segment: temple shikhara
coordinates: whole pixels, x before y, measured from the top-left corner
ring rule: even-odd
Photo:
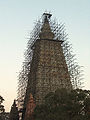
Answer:
[[[27,120],[30,118],[33,120],[33,116],[32,116],[35,106],[43,103],[44,101],[44,97],[50,92],[54,92],[56,89],[61,88],[65,88],[69,91],[73,89],[80,88],[82,83],[81,82],[81,76],[82,78],[81,72],[81,68],[77,63],[75,57],[75,55],[73,54],[71,45],[68,40],[68,35],[66,34],[65,27],[63,23],[57,23],[57,21],[52,18],[52,14],[48,13],[44,13],[41,18],[37,21],[36,22],[35,28],[32,31],[30,35],[30,38],[27,44],[27,49],[25,53],[24,52],[25,57],[25,61],[23,63],[22,69],[19,74],[18,91],[18,100],[19,120]]]

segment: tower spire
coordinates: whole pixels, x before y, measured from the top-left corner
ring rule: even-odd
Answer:
[[[52,15],[47,13],[45,13],[43,14],[44,18],[44,22],[42,26],[41,31],[39,35],[40,39],[53,39],[54,38],[54,34],[51,30],[49,22],[49,20]]]

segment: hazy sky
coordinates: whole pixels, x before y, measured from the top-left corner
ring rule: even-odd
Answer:
[[[45,10],[50,11],[53,15],[53,17],[56,17],[58,21],[64,22],[66,25],[67,32],[69,35],[69,40],[72,44],[73,46],[73,50],[76,55],[77,60],[79,64],[79,65],[84,66],[84,85],[84,89],[90,89],[90,38],[90,0],[0,0],[0,95],[4,96],[5,101],[4,103],[6,111],[9,111],[13,101],[16,98],[17,94],[17,90],[18,74],[21,68],[24,57],[23,55],[27,45],[27,41],[29,41],[25,38],[29,37],[29,32],[33,29],[35,20],[39,18],[43,13]]]

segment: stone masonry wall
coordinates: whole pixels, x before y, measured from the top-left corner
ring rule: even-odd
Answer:
[[[35,85],[35,93],[34,97],[36,102],[36,104],[41,104],[43,102],[43,98],[50,92],[52,92],[59,88],[67,88],[68,90],[72,89],[72,86],[70,80],[70,76],[68,72],[68,69],[66,64],[64,55],[62,49],[60,41],[48,40],[37,40],[36,45],[36,46],[39,45],[39,52],[37,53],[39,57],[37,57],[35,61],[39,61],[38,62],[36,70],[36,74],[35,72],[36,76],[36,81],[34,87]],[[36,51],[38,51],[37,49]]]

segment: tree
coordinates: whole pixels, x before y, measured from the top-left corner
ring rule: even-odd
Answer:
[[[37,120],[51,120],[49,119],[54,120],[90,120],[90,91],[86,90],[82,90],[80,89],[69,91],[69,92],[65,89],[59,89],[54,92],[54,93],[52,92],[47,95],[46,94],[45,101],[43,104],[36,106],[35,110],[34,111],[34,119]]]
[[[0,96],[0,120],[3,120],[4,119],[4,115],[5,111],[4,106],[2,104],[4,100],[2,96]]]
[[[19,120],[19,114],[18,110],[15,99],[11,108],[9,119],[10,120]]]

